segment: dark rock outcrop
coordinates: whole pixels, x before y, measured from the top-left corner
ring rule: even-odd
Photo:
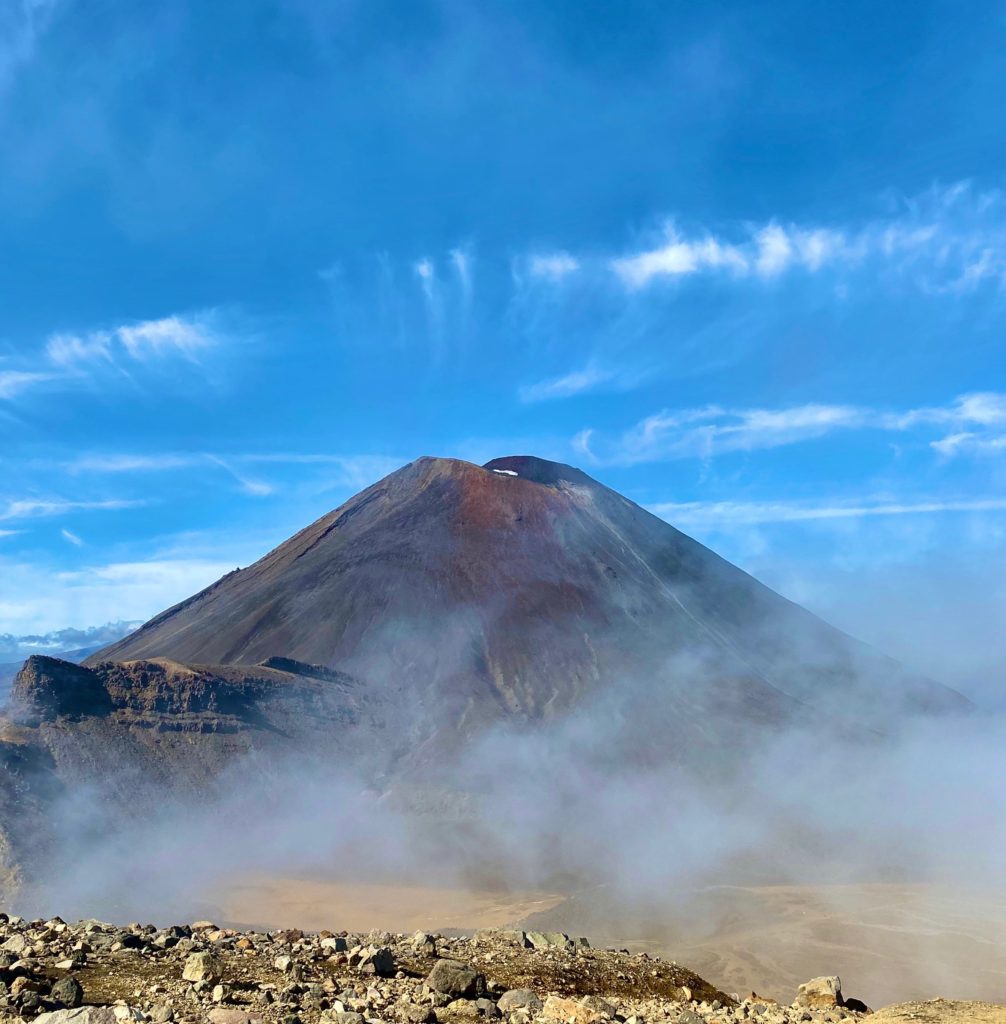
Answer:
[[[76,718],[86,715],[106,714],[112,710],[112,703],[108,692],[99,676],[89,668],[48,656],[34,655],[28,659],[15,678],[11,693],[11,702],[25,721],[51,720],[61,716]]]

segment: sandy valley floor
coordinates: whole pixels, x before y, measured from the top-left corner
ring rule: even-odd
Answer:
[[[520,922],[587,935],[597,944],[652,950],[674,958],[728,991],[755,991],[789,1001],[799,982],[821,974],[841,974],[846,992],[877,1006],[910,999],[928,999],[938,996],[1006,1002],[1006,897],[930,886],[895,885],[714,887],[676,897],[674,902],[635,914],[597,890],[568,897],[546,892],[508,892],[415,885],[366,884],[273,876],[242,878],[214,892],[213,905],[220,920],[251,925],[362,930],[376,928],[400,931],[497,927]]]

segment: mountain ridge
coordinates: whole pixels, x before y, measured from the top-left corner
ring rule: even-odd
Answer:
[[[700,676],[723,712],[783,718],[796,707],[834,707],[849,699],[862,710],[894,715],[901,706],[924,710],[967,707],[965,698],[904,668],[829,625],[626,498],[573,467],[525,455],[496,458],[482,466],[456,459],[421,457],[365,489],[256,561],[159,614],[135,632],[91,655],[85,663],[155,657],[207,664],[254,664],[275,656],[345,671],[378,687],[392,685],[418,708],[447,700],[453,715],[546,717],[566,711],[614,681],[639,675]]]

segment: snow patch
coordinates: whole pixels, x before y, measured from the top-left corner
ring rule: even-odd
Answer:
[[[492,471],[495,473],[507,476],[516,477],[519,475],[516,471],[505,469],[493,469]]]

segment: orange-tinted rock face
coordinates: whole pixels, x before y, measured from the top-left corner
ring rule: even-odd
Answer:
[[[680,717],[735,713],[753,721],[778,721],[799,705],[836,706],[847,700],[897,704],[905,700],[945,707],[960,703],[956,695],[924,680],[909,680],[896,664],[880,657],[778,596],[678,531],[575,469],[526,455],[494,460],[483,467],[452,459],[420,458],[359,494],[261,559],[157,617],[134,634],[89,658],[90,662],[164,657],[187,663],[249,665],[277,656],[348,671],[375,693],[395,693],[410,724],[429,734],[463,720],[466,728],[512,714],[537,717],[561,713],[589,694],[641,678],[658,681],[651,691],[667,698],[652,712],[680,730],[688,728]]]

